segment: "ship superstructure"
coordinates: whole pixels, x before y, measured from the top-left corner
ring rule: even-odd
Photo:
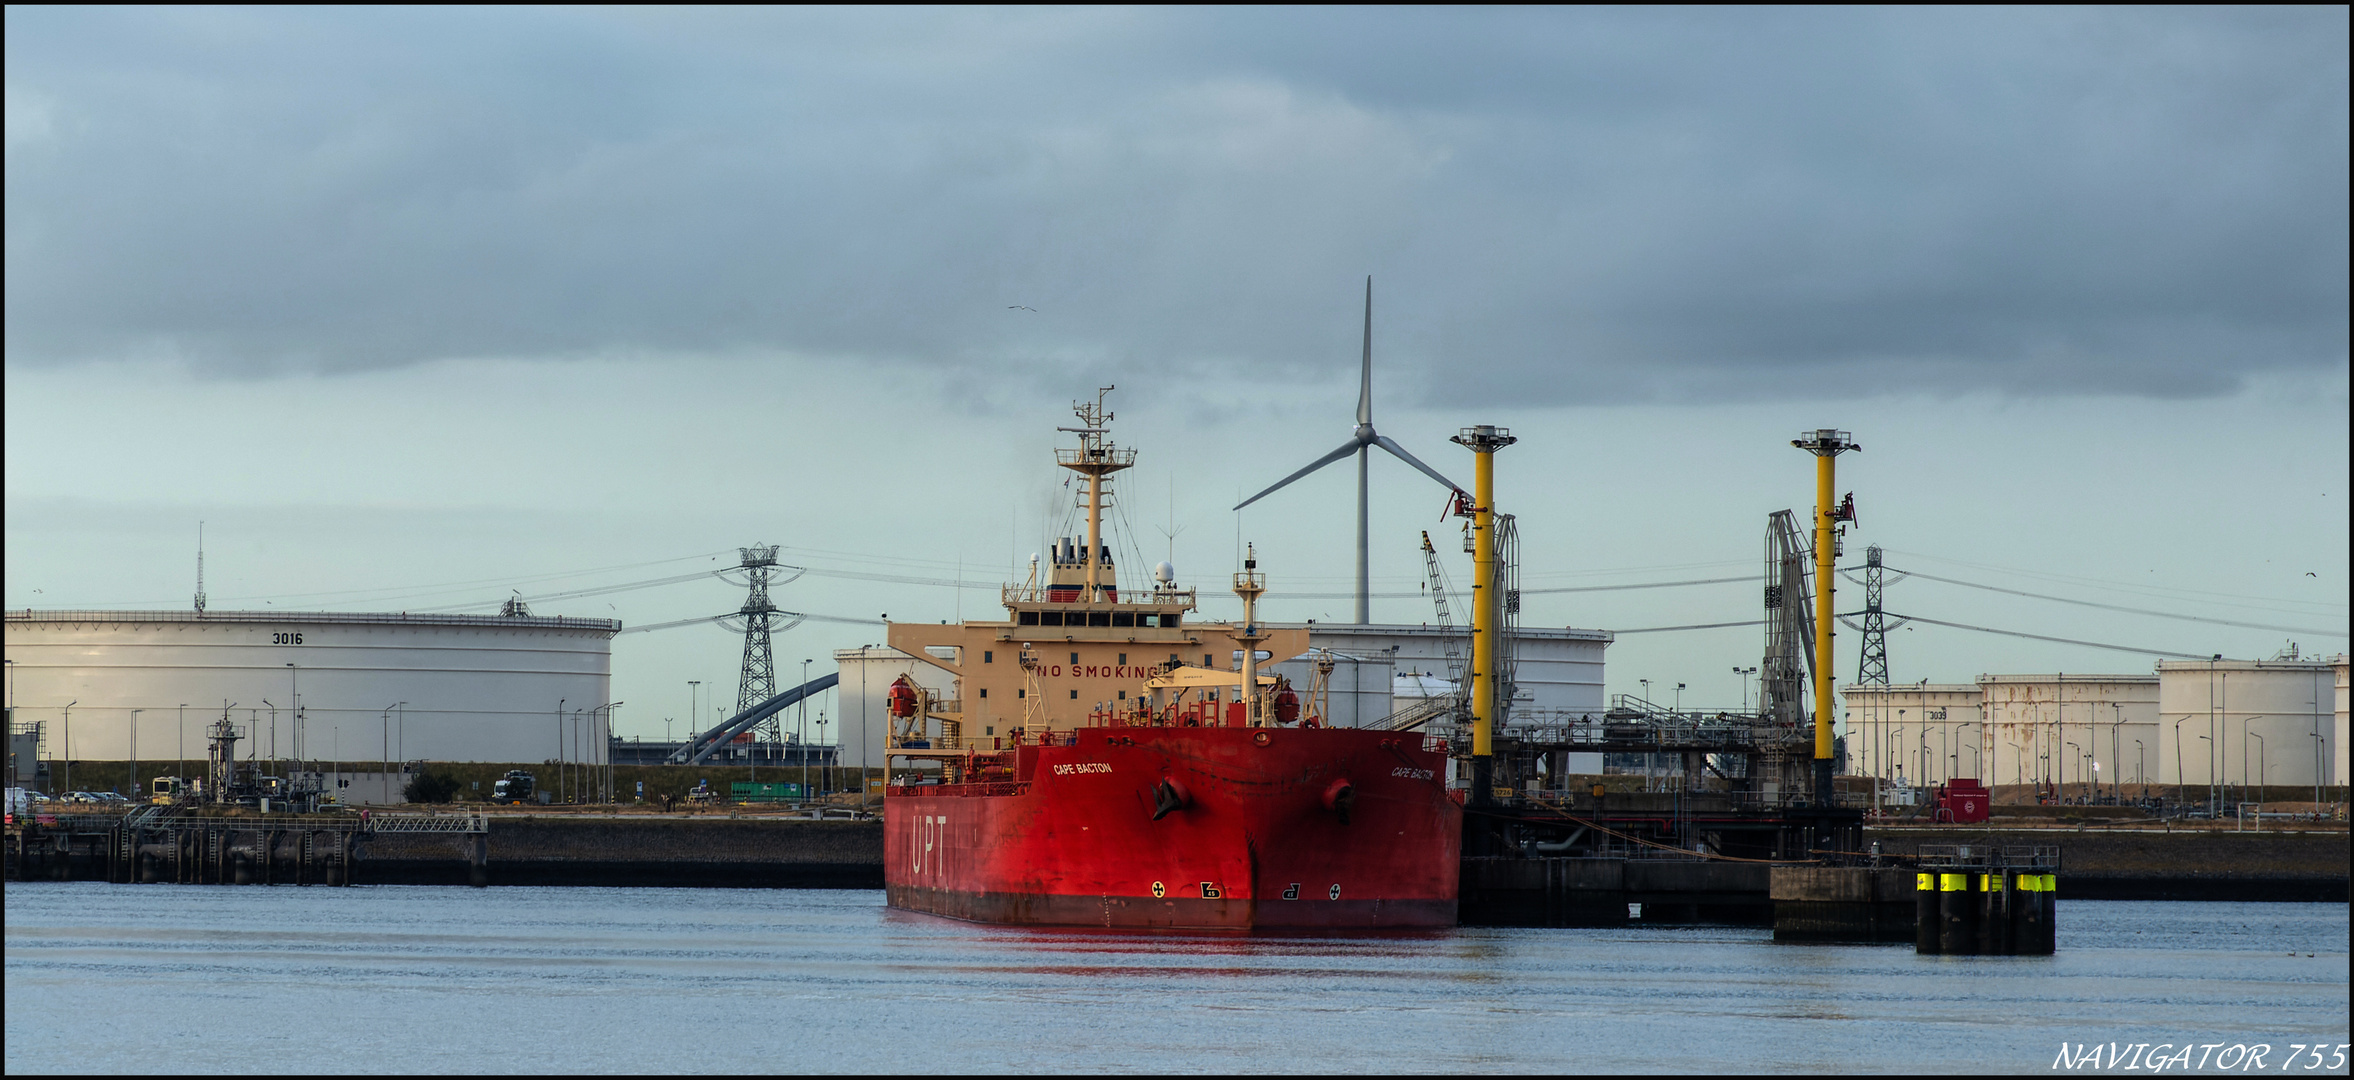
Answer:
[[[1023,583],[1003,590],[1004,620],[890,626],[889,644],[951,673],[955,688],[943,698],[904,678],[889,691],[886,881],[892,906],[981,921],[1040,924],[1200,928],[1442,926],[1454,924],[1462,810],[1447,792],[1445,747],[1418,734],[1326,726],[1319,687],[1295,688],[1260,665],[1308,652],[1306,630],[1259,626],[1256,607],[1267,581],[1252,556],[1233,580],[1245,614],[1239,624],[1196,621],[1197,598],[1163,562],[1148,589],[1122,592],[1103,528],[1111,476],[1134,465],[1135,451],[1112,443],[1102,395],[1074,406],[1076,446],[1057,449],[1057,464],[1080,475],[1087,536],[1059,541]]]

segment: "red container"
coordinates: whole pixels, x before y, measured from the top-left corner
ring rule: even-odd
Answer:
[[[1976,779],[1955,779],[1936,788],[1936,796],[1934,820],[1945,823],[1983,823],[1989,819],[1991,811],[1991,795],[1988,789]]]

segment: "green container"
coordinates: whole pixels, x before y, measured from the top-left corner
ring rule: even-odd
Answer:
[[[732,787],[732,799],[737,802],[748,803],[798,801],[802,799],[802,787],[799,783],[771,782],[733,782]]]

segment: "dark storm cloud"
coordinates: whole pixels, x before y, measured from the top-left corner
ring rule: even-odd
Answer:
[[[1453,400],[1582,401],[1785,394],[1797,378],[1864,388],[2197,395],[2228,391],[2249,373],[2346,364],[2348,275],[2346,11],[1079,11],[683,12],[8,9],[7,17],[7,347],[16,364],[173,354],[226,373],[379,367],[444,358],[773,350],[937,371],[943,380],[1150,371],[1335,375],[1353,363],[1358,282],[1379,277],[1379,349]]]

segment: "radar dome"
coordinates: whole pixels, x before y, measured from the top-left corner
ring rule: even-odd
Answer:
[[[1174,567],[1169,561],[1163,561],[1156,564],[1153,571],[1156,579],[1163,584],[1169,584],[1174,582]]]

